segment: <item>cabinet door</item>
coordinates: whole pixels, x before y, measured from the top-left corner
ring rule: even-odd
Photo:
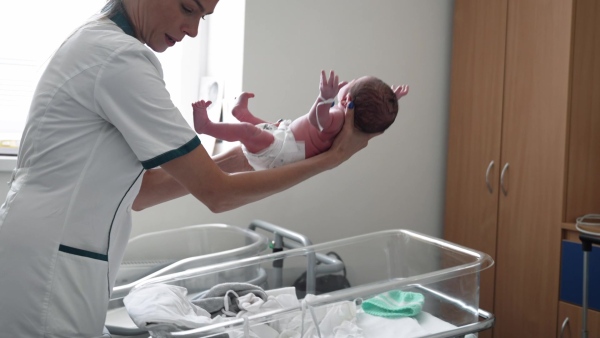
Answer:
[[[455,0],[454,17],[448,151],[444,235],[447,240],[484,252],[495,258],[498,197],[498,186],[501,132],[507,0]],[[480,308],[493,312],[494,267],[482,272],[480,298]],[[488,166],[493,160],[493,165],[488,172]],[[486,183],[486,171],[489,186]]]
[[[502,165],[509,164],[504,180],[507,193],[501,193],[499,206],[495,301],[496,324],[494,331],[495,337],[554,337],[555,333],[558,303],[561,227],[564,185],[571,35],[573,0],[509,0],[508,13],[502,142]]]
[[[565,302],[559,302],[558,331],[557,337],[564,338],[577,338],[582,337],[582,308]],[[588,337],[592,338],[595,337],[600,337],[600,312],[588,310],[587,325]],[[567,323],[564,322],[567,317],[568,319]],[[563,322],[565,324],[563,330]]]
[[[568,178],[565,222],[574,223],[577,217],[592,213],[600,213],[600,94],[600,30],[600,2],[596,0],[577,0],[576,4],[575,25],[573,48],[573,63],[571,101],[568,169]]]

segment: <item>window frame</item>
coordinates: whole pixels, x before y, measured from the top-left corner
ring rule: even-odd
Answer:
[[[208,41],[211,21],[213,14],[201,22],[201,28],[198,37],[194,38],[187,37],[175,46],[163,53],[155,53],[161,62],[167,88],[171,94],[173,101],[189,124],[193,127],[191,103],[200,97],[200,83],[199,79],[205,77],[208,71],[207,58]],[[18,145],[22,131],[0,132],[0,142],[4,134],[9,141],[17,142],[17,148],[0,146],[0,172],[11,171],[16,166],[18,153]],[[38,64],[39,72],[33,81],[34,82],[30,91],[28,108],[41,73],[45,67]],[[215,140],[201,134],[204,144],[212,144],[211,149],[207,149],[211,154],[214,149]],[[23,114],[25,120],[28,113],[28,109]],[[16,134],[20,136],[15,140],[11,139]],[[10,60],[20,62],[18,58]],[[105,0],[100,1],[104,6]],[[79,0],[64,0],[68,1],[81,1]],[[28,64],[32,61],[23,61]],[[56,47],[61,44],[57,42]],[[103,7],[99,6],[98,11]],[[83,22],[88,18],[83,18]]]

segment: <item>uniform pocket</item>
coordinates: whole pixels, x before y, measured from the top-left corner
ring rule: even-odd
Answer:
[[[108,265],[107,261],[78,254],[85,251],[72,248],[71,252],[65,252],[61,249],[58,253],[49,301],[46,324],[47,330],[47,337],[94,337],[102,335],[109,298],[107,279]]]

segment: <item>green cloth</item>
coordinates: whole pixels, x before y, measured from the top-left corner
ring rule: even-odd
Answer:
[[[376,316],[390,318],[413,317],[420,313],[424,302],[424,297],[421,293],[406,292],[394,290],[376,296],[367,300],[362,303],[362,309],[367,313]]]

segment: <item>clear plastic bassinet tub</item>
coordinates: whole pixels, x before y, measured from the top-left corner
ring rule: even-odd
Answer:
[[[132,322],[124,307],[122,299],[136,285],[146,280],[167,274],[175,273],[198,267],[209,266],[228,261],[234,261],[258,255],[268,248],[268,238],[254,231],[224,224],[203,224],[144,234],[130,239],[113,288],[106,321],[106,326],[112,334],[123,335],[135,335],[145,333]],[[221,275],[222,280],[250,282],[263,285],[266,277],[265,271],[244,268]]]
[[[317,296],[306,297],[302,305],[249,315],[244,318],[232,318],[223,323],[213,324],[198,328],[167,333],[171,337],[242,337],[260,326],[273,325],[304,312],[307,307],[316,309],[347,301],[357,303],[391,291],[411,292],[423,295],[422,315],[429,319],[418,322],[427,333],[421,337],[449,337],[462,336],[491,328],[494,322],[493,315],[479,308],[480,272],[494,264],[490,256],[449,242],[412,231],[399,229],[372,233],[340,240],[202,267],[146,280],[136,287],[141,288],[145,285],[158,283],[185,287],[191,300],[215,285],[228,282],[223,276],[238,271],[266,272],[266,282],[261,285],[267,291],[297,285],[298,276],[313,270],[313,280],[301,285],[311,286],[312,290],[303,290]],[[336,291],[319,283],[330,283],[332,274],[339,277],[340,273],[325,269],[315,269],[315,265],[322,268],[323,263],[318,264],[320,256],[330,256],[333,252],[342,260],[345,276],[349,284]]]

